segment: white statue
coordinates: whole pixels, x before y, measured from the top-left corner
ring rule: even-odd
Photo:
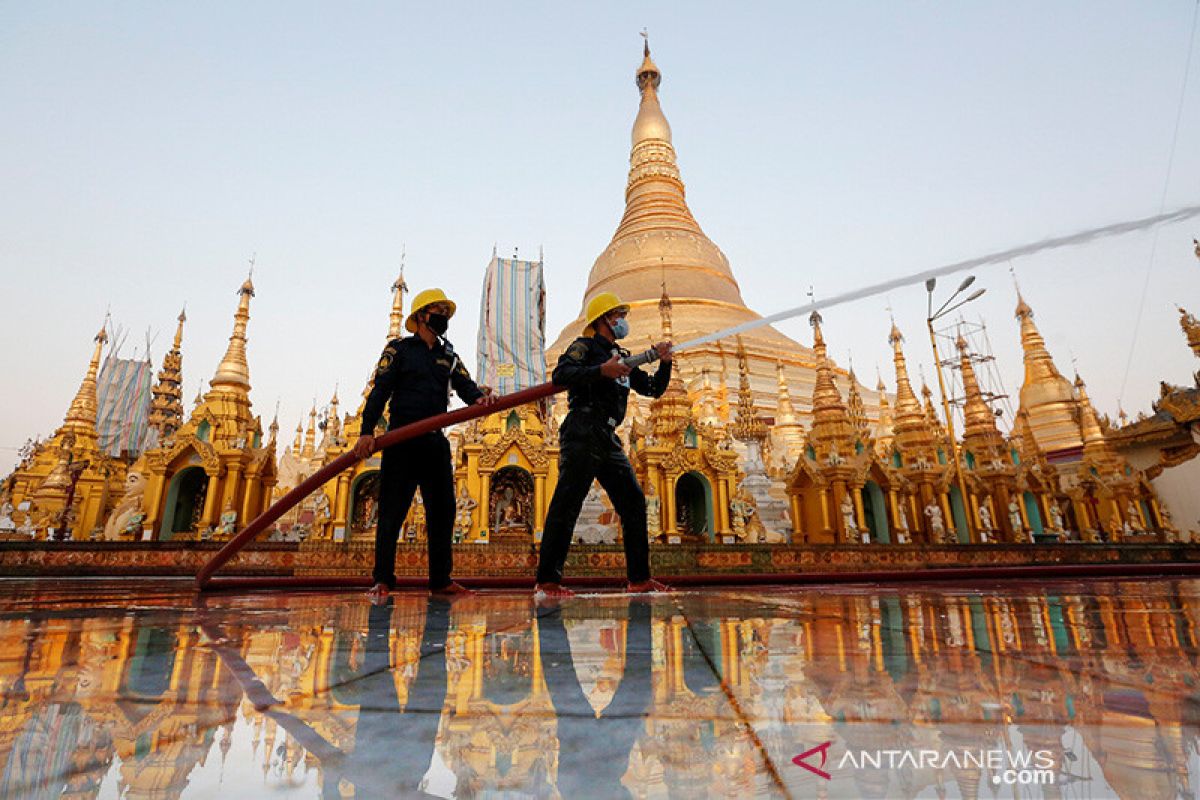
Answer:
[[[947,535],[942,511],[935,502],[931,502],[924,508],[924,513],[929,522],[932,537],[935,542],[944,542]]]
[[[223,536],[232,537],[236,531],[237,513],[233,510],[232,506],[227,504],[220,518],[219,530]]]
[[[473,512],[478,504],[470,495],[465,484],[462,484],[456,502],[456,508],[454,530],[455,541],[461,542],[469,532],[473,521]]]
[[[126,533],[133,531],[133,538],[137,539],[141,528],[133,530],[133,519],[142,511],[146,481],[144,475],[138,471],[133,471],[128,474],[124,484],[125,493],[109,517],[104,527],[103,538],[110,541],[118,540]],[[140,526],[140,518],[136,524]]]
[[[15,508],[9,500],[5,500],[0,507],[0,532],[10,532],[15,531],[17,527],[15,522],[12,517]]]
[[[36,530],[31,515],[27,512],[22,523],[17,529],[17,532],[34,539],[36,535]]]
[[[1129,522],[1133,527],[1135,531],[1142,531],[1145,526],[1142,520],[1141,513],[1134,501],[1130,499],[1126,508],[1126,515]]]
[[[858,534],[859,530],[855,517],[855,511],[853,502],[848,494],[843,497],[840,509],[843,521],[843,524],[847,534],[854,535]]]
[[[1048,509],[1051,522],[1051,529],[1055,531],[1064,531],[1064,516],[1062,511],[1056,501],[1052,501]]]
[[[899,506],[897,538],[899,544],[907,544],[910,540],[910,529],[907,511],[907,501],[902,499]]]
[[[1015,533],[1019,534],[1025,531],[1022,518],[1018,504],[1015,499],[1011,499],[1008,505],[1008,514],[1010,525]]]
[[[648,536],[652,539],[662,533],[661,522],[661,502],[658,496],[655,484],[651,481],[646,496],[646,504],[647,526]]]
[[[841,457],[835,444],[832,444],[827,460],[830,466],[837,466],[843,463],[844,459]]]
[[[981,527],[981,531],[984,541],[988,540],[986,535],[990,533],[995,529],[988,502],[986,500],[979,508],[979,514]]]

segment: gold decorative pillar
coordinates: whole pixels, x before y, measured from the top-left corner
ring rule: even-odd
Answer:
[[[803,539],[804,523],[800,498],[798,494],[790,494],[789,498],[791,509],[792,525],[794,534],[799,534]]]
[[[534,475],[534,532],[542,531],[544,527],[546,507],[545,475],[541,474]]]
[[[714,524],[714,528],[718,535],[728,535],[732,533],[729,526],[728,509],[729,501],[727,484],[725,478],[718,478],[717,483],[717,495]]]
[[[676,477],[668,473],[664,478],[660,495],[665,517],[665,524],[664,529],[669,536],[678,534],[676,515],[676,500],[674,488]]]
[[[822,530],[827,533],[832,532],[836,533],[830,523],[829,493],[830,489],[828,486],[819,488],[821,502],[822,522]]]
[[[218,476],[214,474],[209,474],[203,511],[199,524],[200,528],[202,529],[213,525],[215,520],[216,506],[218,501],[217,497],[220,486],[220,480]]]

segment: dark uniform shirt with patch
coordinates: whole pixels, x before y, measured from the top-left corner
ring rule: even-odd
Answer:
[[[375,372],[373,387],[364,406],[361,431],[365,435],[372,435],[386,403],[388,407],[388,428],[392,429],[426,418],[444,413],[448,410],[450,386],[467,405],[474,404],[483,394],[471,377],[450,343],[442,338],[431,348],[418,336],[414,335],[390,341],[383,352]]]
[[[554,384],[568,387],[568,408],[591,414],[605,421],[611,419],[613,427],[620,424],[625,417],[629,393],[631,389],[639,394],[655,398],[660,397],[668,387],[672,368],[671,362],[661,361],[656,374],[650,375],[636,368],[625,378],[615,380],[604,377],[601,372],[601,365],[610,360],[615,353],[623,358],[629,356],[629,352],[598,334],[591,337],[580,337],[571,344],[560,358],[552,376]]]

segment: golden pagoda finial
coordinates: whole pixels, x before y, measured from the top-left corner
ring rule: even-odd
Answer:
[[[156,444],[166,442],[183,423],[182,374],[182,354],[181,350],[184,324],[187,320],[185,307],[177,318],[177,329],[174,337],[172,349],[164,355],[162,366],[157,376],[157,383],[153,389],[148,424],[156,433]]]
[[[798,423],[798,418],[790,394],[784,366],[782,360],[777,360],[777,370],[778,394],[776,416],[776,425],[792,425]]]
[[[292,447],[292,452],[297,455],[301,452],[303,432],[303,422],[298,422]]]
[[[1085,447],[1104,441],[1104,436],[1097,417],[1086,390],[1086,384],[1076,371],[1074,385],[1078,397],[1080,412],[1080,429]]]
[[[269,443],[274,443],[277,441],[279,429],[280,428],[278,420],[279,405],[281,404],[277,401],[275,412],[270,426],[269,427]]]
[[[314,399],[314,402],[309,413],[309,422],[308,427],[304,435],[304,442],[300,454],[302,458],[311,458],[315,452],[316,421],[317,413]]]
[[[187,320],[186,313],[186,304],[181,310],[181,312],[177,319],[177,328],[174,339],[173,345],[174,349],[178,350],[181,348],[184,324]]]
[[[404,296],[408,289],[404,276],[406,248],[402,246],[399,276],[392,285],[393,298],[392,307],[389,319],[389,326],[388,337],[389,341],[400,338],[404,335],[403,322],[403,306]]]
[[[225,355],[219,365],[216,373],[210,383],[214,388],[227,387],[239,392],[246,392],[250,389],[249,370],[246,354],[247,327],[250,316],[249,310],[250,300],[255,293],[252,281],[253,259],[251,259],[251,274],[238,290],[239,304],[234,316],[235,321],[234,326]]]
[[[858,389],[858,382],[852,365],[849,370],[848,379],[849,385],[847,399],[848,412],[851,422],[857,430],[867,430],[870,424],[866,413],[865,404]]]
[[[821,327],[822,316],[814,310],[809,319],[813,332],[813,349],[816,356],[816,374],[811,401],[813,418],[808,439],[819,460],[833,464],[836,460],[833,455],[844,459],[853,453],[855,429],[833,377],[833,371],[827,355],[827,348]]]
[[[964,417],[964,438],[968,439],[975,434],[989,434],[996,430],[995,417],[983,396],[968,348],[968,343],[961,334],[957,337],[956,344],[960,357],[960,366],[963,379],[965,400],[963,409]]]
[[[94,348],[87,370],[79,388],[69,407],[64,420],[63,431],[72,433],[93,440],[97,437],[96,427],[97,407],[97,379],[102,349],[109,339],[106,330],[103,325],[94,338]]]
[[[896,400],[896,421],[899,426],[911,426],[919,420],[921,415],[921,408],[911,384],[902,347],[903,337],[897,326],[893,321],[888,341],[893,346],[893,359],[897,385]]]
[[[1021,341],[1024,357],[1025,375],[1020,394],[1021,404],[1029,413],[1029,425],[1042,451],[1053,452],[1080,446],[1075,394],[1071,384],[1058,370],[1034,321],[1034,313],[1018,289],[1018,303],[1015,316],[1020,320]]]
[[[741,441],[763,440],[770,434],[766,423],[757,415],[750,382],[747,356],[744,343],[739,335],[737,352],[739,379],[737,414],[733,435]]]

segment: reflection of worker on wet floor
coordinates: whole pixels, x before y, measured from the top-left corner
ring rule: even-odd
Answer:
[[[355,798],[388,797],[432,797],[421,790],[420,785],[430,767],[447,690],[447,676],[445,646],[449,625],[451,601],[433,596],[428,600],[416,674],[409,687],[406,707],[401,711],[394,668],[390,661],[393,599],[371,607],[367,640],[358,689],[360,708],[355,735],[355,747],[347,770],[341,777],[356,784]],[[326,796],[338,797],[337,791]]]
[[[592,796],[630,796],[621,781],[628,769],[631,751],[645,725],[645,715],[651,700],[651,600],[646,597],[634,597],[629,602],[623,676],[611,702],[597,715],[580,685],[561,611],[556,604],[537,618],[539,649],[544,678],[557,716],[558,754],[557,785],[561,797],[570,798]]]

